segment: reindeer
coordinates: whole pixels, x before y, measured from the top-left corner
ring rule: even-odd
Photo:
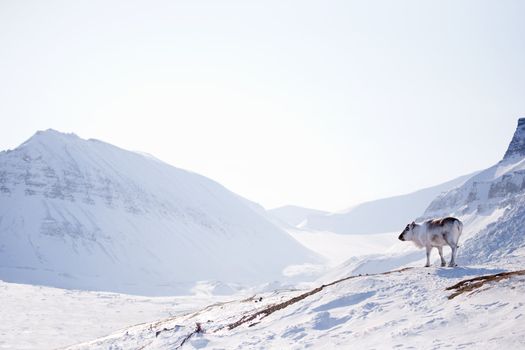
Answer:
[[[412,223],[407,225],[398,238],[402,241],[411,241],[419,248],[425,247],[427,260],[425,267],[430,267],[430,255],[432,248],[437,247],[441,260],[441,266],[446,266],[446,262],[443,256],[443,245],[449,245],[452,250],[452,254],[449,266],[454,267],[458,265],[455,263],[459,238],[462,232],[463,224],[459,219],[451,217],[444,218],[429,220],[421,224]]]

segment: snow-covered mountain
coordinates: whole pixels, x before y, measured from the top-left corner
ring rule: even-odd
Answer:
[[[464,263],[484,263],[501,259],[512,258],[515,254],[522,255],[525,249],[525,118],[520,118],[515,133],[503,158],[500,162],[470,178],[465,184],[459,187],[441,195],[432,202],[423,215],[422,219],[444,215],[453,215],[461,218],[466,224],[463,237],[464,243],[460,256],[460,261]]]
[[[470,178],[464,185],[443,194],[434,199],[425,212],[424,216],[433,216],[452,211],[458,215],[477,214],[483,215],[497,208],[503,208],[516,203],[517,200],[525,191],[525,117],[518,120],[518,126],[506,153],[502,160],[493,166],[485,170]]]
[[[197,280],[211,280],[238,283],[257,283],[278,279],[286,265],[316,261],[317,257],[264,217],[253,204],[206,177],[168,165],[150,156],[127,151],[97,140],[84,140],[74,135],[48,130],[36,134],[16,149],[0,153],[0,279],[13,282],[48,285],[58,287],[125,292],[136,294],[161,294],[188,293]]]
[[[518,127],[502,160],[493,166],[478,173],[469,179],[462,185],[436,197],[417,221],[444,216],[456,216],[464,222],[463,234],[460,239],[460,248],[458,254],[459,265],[481,264],[501,264],[523,259],[525,254],[525,117],[518,120]],[[350,270],[356,273],[380,272],[399,267],[421,263],[424,253],[408,244],[399,242],[396,247],[390,250],[390,255],[374,256],[359,260],[348,261],[341,269]],[[432,259],[438,258],[436,253]]]
[[[233,302],[216,304],[196,312],[125,329],[106,337],[71,347],[71,350],[139,347],[144,349],[203,348],[253,349],[258,348],[319,348],[326,349],[355,347],[362,348],[435,349],[439,348],[476,349],[522,348],[525,343],[525,327],[521,319],[525,313],[523,299],[525,275],[525,118],[521,118],[507,153],[499,163],[470,178],[460,186],[438,196],[428,207],[420,219],[445,215],[458,216],[465,223],[458,260],[463,266],[453,268],[421,267],[424,253],[403,242],[398,242],[398,247],[406,247],[406,251],[351,259],[331,271],[310,287],[297,290],[285,290],[259,294]]]
[[[439,194],[461,185],[475,174],[469,174],[455,179],[439,185],[427,188],[408,194],[385,198],[363,203],[353,207],[345,211],[337,213],[312,213],[307,215],[306,220],[303,220],[299,227],[311,230],[322,231],[328,231],[343,234],[364,234],[383,233],[401,230],[407,222],[420,215],[427,207],[432,200]]]

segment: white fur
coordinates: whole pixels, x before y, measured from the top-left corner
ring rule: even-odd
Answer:
[[[430,253],[433,247],[437,248],[441,258],[441,266],[445,266],[446,262],[444,259],[442,249],[444,245],[450,245],[452,252],[449,267],[457,266],[456,261],[455,263],[459,239],[462,232],[463,226],[460,220],[456,219],[453,221],[447,221],[443,226],[433,225],[428,221],[421,224],[412,223],[408,225],[399,237],[399,239],[406,241],[411,241],[419,248],[426,247],[426,256],[427,258],[426,267],[430,266]]]

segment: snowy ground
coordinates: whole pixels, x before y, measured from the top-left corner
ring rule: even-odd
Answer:
[[[303,244],[327,258],[328,268],[317,281],[297,285],[297,289],[283,289],[282,284],[272,282],[262,289],[245,290],[229,296],[212,296],[218,292],[231,292],[234,288],[215,283],[201,283],[194,290],[197,296],[179,297],[142,297],[111,293],[76,291],[0,282],[0,349],[54,349],[85,342],[70,349],[175,349],[200,322],[205,333],[192,336],[182,348],[246,349],[255,348],[356,348],[370,349],[397,348],[434,349],[447,347],[458,348],[494,348],[504,346],[514,349],[525,345],[525,326],[521,320],[525,315],[525,275],[490,284],[480,290],[448,300],[450,293],[446,288],[466,278],[525,268],[525,259],[489,266],[450,268],[422,268],[424,251],[415,249],[411,243],[397,241],[397,233],[369,235],[341,235],[325,232],[295,230],[290,233]],[[324,288],[265,317],[260,316],[231,330],[226,327],[242,318],[352,274],[381,272],[405,266],[414,266],[409,270],[392,274],[356,277]],[[435,251],[433,262],[439,259]]]
[[[322,288],[261,294],[251,298],[209,307],[197,313],[134,327],[118,332],[111,336],[76,346],[69,349],[176,349],[180,347],[190,349],[206,348],[221,349],[296,349],[310,348],[321,349],[344,348],[375,349],[439,349],[443,348],[466,349],[516,349],[525,347],[525,298],[525,276],[516,276],[496,282],[488,282],[482,288],[467,292],[452,299],[447,298],[454,292],[445,289],[462,280],[477,276],[499,273],[502,269],[489,266],[454,268],[414,268],[394,273],[355,277]],[[203,332],[191,335],[196,328],[197,323],[201,324]]]
[[[109,334],[119,329],[135,324],[157,320],[196,309],[215,301],[223,299],[219,297],[143,297],[112,293],[90,292],[0,282],[0,349],[53,349],[89,340]]]
[[[242,298],[250,291],[240,292],[235,296],[231,295],[236,289],[219,283],[200,283],[192,290],[197,296],[179,297],[143,297],[112,293],[78,291],[10,283],[0,281],[0,299],[2,303],[0,315],[0,349],[53,349],[101,337],[131,325],[158,320],[188,312],[216,302]],[[327,232],[313,232],[296,230],[290,233],[307,247],[326,257],[329,265],[334,266],[351,256],[383,251],[392,243],[391,234],[354,236],[334,234]],[[283,287],[278,283],[271,283],[261,289],[268,292]],[[228,296],[217,296],[217,294],[231,294]]]

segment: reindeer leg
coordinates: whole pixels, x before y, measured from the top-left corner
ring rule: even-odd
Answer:
[[[444,247],[441,246],[437,247],[441,260],[441,267],[442,267],[446,266],[446,262],[443,256],[443,248]]]
[[[432,247],[431,246],[427,246],[426,249],[426,257],[427,259],[425,267],[430,267],[430,255]]]
[[[457,246],[458,245],[454,244],[452,245],[451,246],[452,252],[451,256],[451,260],[449,264],[449,267],[453,267],[457,266],[457,263],[456,265],[455,260],[457,252]]]

